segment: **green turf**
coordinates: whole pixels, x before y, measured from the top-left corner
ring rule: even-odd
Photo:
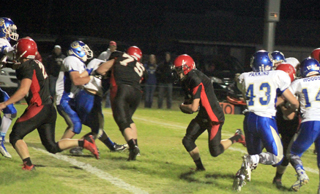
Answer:
[[[85,157],[70,157],[68,150],[61,153],[80,162],[87,163],[104,173],[120,179],[126,183],[149,193],[236,193],[232,189],[234,175],[240,167],[242,153],[237,150],[246,151],[241,144],[234,144],[230,150],[215,158],[211,157],[208,148],[208,136],[206,132],[200,136],[197,142],[206,171],[196,173],[191,169],[196,167],[181,143],[187,126],[195,115],[189,115],[176,111],[139,108],[133,117],[138,129],[138,141],[142,156],[137,156],[137,161],[127,162],[128,152],[117,153],[111,152],[98,140],[97,144],[101,155],[101,160],[94,159],[89,152],[85,151]],[[56,159],[33,148],[43,148],[36,130],[24,138],[29,146],[32,160],[37,166],[36,171],[26,172],[21,170],[21,160],[9,143],[7,147],[13,158],[9,159],[0,156],[0,194],[23,193],[30,194],[45,193],[131,193],[122,186],[117,186],[109,181],[100,178],[61,160]],[[241,193],[290,193],[285,190],[278,191],[271,183],[275,173],[275,167],[260,165],[252,174],[252,181],[243,187]],[[111,109],[104,109],[105,121],[105,130],[112,140],[122,145],[124,141],[112,117]],[[226,121],[223,127],[223,139],[231,136],[237,128],[242,128],[243,115],[226,115]],[[301,188],[300,193],[316,193],[319,180],[317,173],[307,172],[310,179],[309,183]],[[313,153],[313,145],[302,157],[305,166],[313,169],[317,172],[316,157]],[[288,189],[296,179],[294,170],[289,166],[286,173],[283,177],[283,184]],[[57,121],[56,140],[60,139],[66,127],[63,119],[59,116]],[[19,115],[24,111],[25,105],[16,105]],[[87,127],[83,127],[83,131],[77,138],[90,131]]]

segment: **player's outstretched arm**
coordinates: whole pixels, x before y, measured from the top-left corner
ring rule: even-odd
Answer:
[[[103,63],[97,68],[96,72],[100,74],[101,75],[105,75],[106,73],[107,72],[111,69],[115,61],[116,60],[112,59]]]
[[[32,80],[28,78],[23,78],[20,84],[20,87],[18,89],[7,101],[0,103],[0,110],[2,110],[7,107],[6,106],[17,102],[24,98],[28,93],[29,92],[32,81]]]

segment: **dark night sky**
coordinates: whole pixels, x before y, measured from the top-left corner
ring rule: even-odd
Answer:
[[[210,1],[190,0],[171,1],[167,0],[132,1],[106,0],[50,1],[43,0],[23,1],[10,0],[12,1],[6,1],[6,7],[2,9],[2,16],[11,17],[18,27],[18,33],[22,35],[27,35],[31,33],[44,33],[56,35],[82,35],[99,37],[125,41],[137,36],[148,36],[153,30],[162,25],[163,21],[163,14],[167,12],[203,14],[207,12],[220,10],[232,12],[236,15],[257,17],[264,18],[265,0],[214,0]],[[302,0],[298,1],[286,0],[282,0],[281,4],[280,19],[316,20],[320,21],[320,16],[319,12],[320,4],[318,1],[310,0]],[[152,30],[149,33],[148,29]]]

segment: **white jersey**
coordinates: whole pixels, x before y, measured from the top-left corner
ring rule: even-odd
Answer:
[[[93,77],[93,79],[90,79],[89,84],[88,82],[85,86],[84,84],[84,88],[91,90],[93,90],[97,92],[96,94],[102,97],[103,93],[102,86],[102,81],[101,79],[97,77]],[[91,72],[95,71],[100,65],[102,63],[106,61],[102,60],[95,58],[96,59],[92,59],[87,66],[87,69]]]
[[[252,72],[242,73],[239,78],[239,82],[240,86],[239,88],[246,96],[247,109],[246,112],[254,112],[257,116],[268,117],[270,118],[276,115],[276,110],[275,106],[277,95],[277,91],[283,92],[289,87],[291,82],[290,78],[286,72],[279,70],[272,70],[274,71],[256,72]]]
[[[302,117],[302,122],[309,121],[320,121],[320,76],[313,76],[315,77],[310,77],[298,79],[293,82],[289,88],[292,93],[298,96],[300,103],[300,110]]]
[[[83,87],[81,86],[75,86],[72,81],[70,76],[70,72],[74,71],[78,71],[80,74],[85,71],[85,64],[78,58],[74,56],[69,56],[64,59],[64,60],[60,70],[56,84],[56,104],[59,105],[61,100],[66,99],[74,98],[75,94]]]
[[[13,51],[15,50],[11,45],[8,40],[4,38],[0,38],[0,45],[1,57],[1,61],[4,62],[8,59],[6,58],[8,58],[12,60],[13,58],[14,53]]]
[[[108,47],[107,51],[102,52],[99,56],[98,59],[106,61],[110,58],[111,52],[109,48]]]

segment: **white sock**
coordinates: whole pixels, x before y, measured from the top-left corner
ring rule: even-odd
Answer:
[[[2,117],[2,122],[0,128],[0,134],[1,136],[5,136],[12,122],[13,121],[5,116]]]

